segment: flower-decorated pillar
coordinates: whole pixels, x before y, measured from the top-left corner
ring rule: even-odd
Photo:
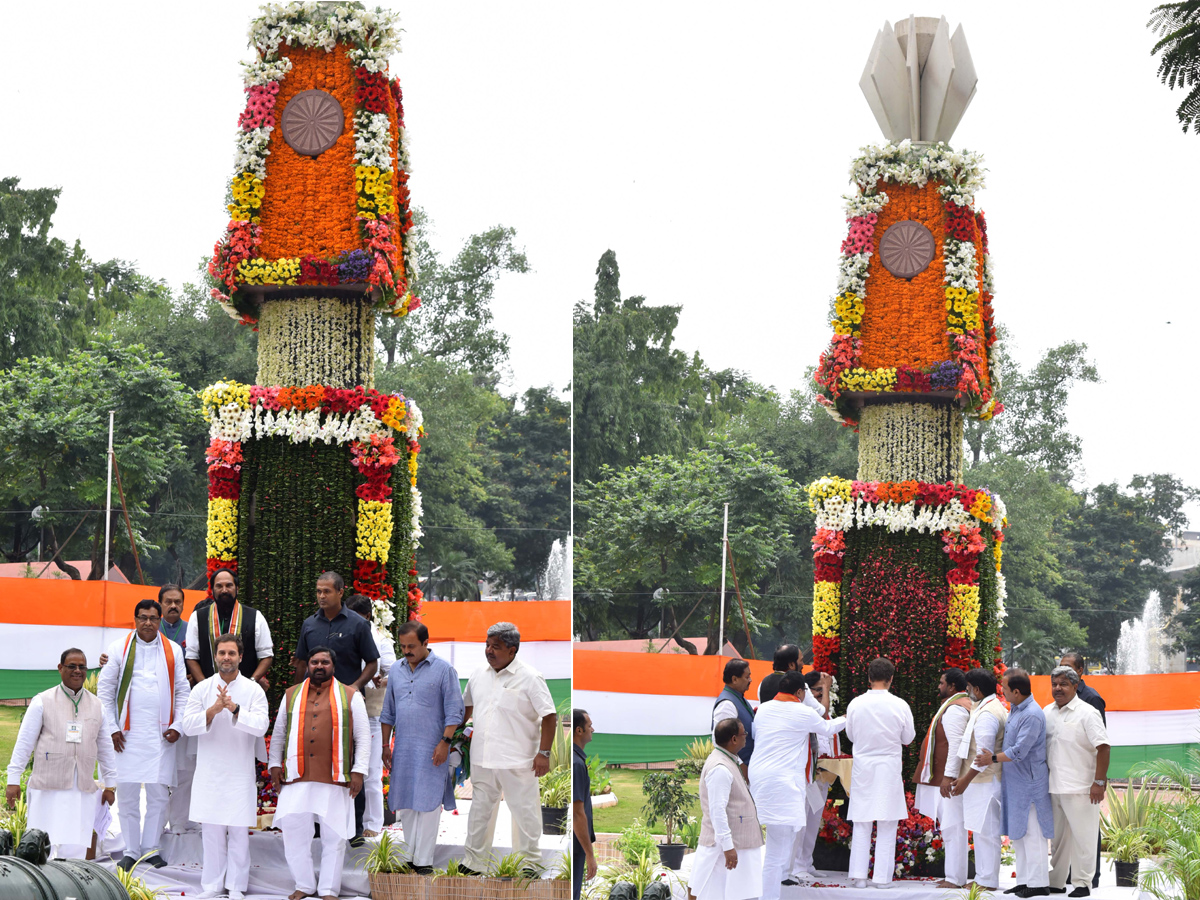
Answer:
[[[221,382],[204,391],[203,404],[211,429],[208,570],[227,565],[238,573],[240,599],[266,614],[276,643],[275,686],[285,685],[299,626],[312,611],[316,576],[329,569],[344,575],[347,591],[370,595],[383,625],[408,618],[419,601],[413,553],[419,536],[420,495],[415,486],[422,414],[410,398],[374,391],[375,317],[379,314],[403,317],[420,305],[408,286],[407,235],[410,225],[401,87],[388,74],[388,59],[399,47],[392,14],[324,4],[268,5],[249,31],[257,57],[245,66],[246,107],[240,117],[228,208],[232,217],[209,265],[213,297],[236,319],[258,331],[258,372],[255,386]]]
[[[837,294],[832,305],[833,336],[816,372],[820,402],[832,416],[860,433],[858,479],[823,478],[809,487],[810,505],[816,517],[813,633],[814,665],[840,675],[845,700],[866,689],[865,666],[878,655],[896,663],[895,691],[912,705],[919,732],[932,718],[939,672],[946,667],[999,666],[999,626],[1004,615],[1001,561],[1005,510],[999,496],[963,485],[963,418],[989,419],[1004,409],[994,396],[988,354],[996,339],[992,310],[993,280],[985,220],[974,199],[983,182],[979,156],[955,151],[945,144],[974,90],[974,73],[961,28],[951,40],[945,20],[912,19],[880,33],[862,84],[889,142],[865,149],[850,171],[857,190],[847,200],[848,237],[843,241]],[[918,78],[920,91],[879,89],[896,67]],[[919,742],[908,750],[909,775]]]

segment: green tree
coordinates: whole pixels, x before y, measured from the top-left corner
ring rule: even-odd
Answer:
[[[1158,73],[1163,83],[1173,90],[1177,87],[1188,90],[1177,110],[1177,117],[1185,134],[1190,129],[1195,133],[1200,133],[1200,0],[1186,0],[1181,2],[1163,4],[1154,8],[1148,26],[1159,38],[1151,51],[1152,55],[1162,53]]]
[[[646,637],[664,621],[666,632],[692,654],[699,651],[679,634],[686,620],[698,628],[703,621],[707,633],[706,655],[718,651],[719,589],[722,551],[723,503],[730,503],[729,539],[751,628],[758,627],[759,585],[792,541],[789,525],[802,517],[801,490],[773,460],[773,456],[753,446],[724,441],[677,456],[651,456],[624,470],[602,467],[600,480],[576,487],[576,631],[592,639],[603,636]],[[726,632],[732,640],[742,631],[735,602],[727,603]]]

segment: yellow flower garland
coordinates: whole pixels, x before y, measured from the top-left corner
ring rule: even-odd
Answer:
[[[206,553],[208,558],[231,562],[237,558],[237,545],[238,537],[237,530],[238,501],[221,498],[212,498],[208,502]]]
[[[948,618],[949,622],[948,633],[949,637],[964,638],[972,642],[976,636],[980,610],[979,589],[977,585],[966,585],[956,584],[951,586],[951,593]]]
[[[840,616],[840,583],[827,581],[814,582],[813,625],[813,635],[835,638],[839,636]]]
[[[357,542],[357,558],[367,560],[373,560],[382,564],[387,564],[393,529],[392,506],[391,501],[373,501],[359,499],[358,504],[358,514],[356,534]]]

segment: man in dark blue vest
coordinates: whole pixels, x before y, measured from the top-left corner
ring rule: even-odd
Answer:
[[[746,745],[737,753],[741,760],[744,774],[753,753],[754,741],[752,736],[754,715],[753,710],[744,696],[751,683],[751,675],[749,663],[743,659],[731,659],[726,663],[723,674],[724,687],[714,702],[712,722],[710,728],[715,728],[716,724],[725,719],[735,718],[741,721],[746,730],[747,738]]]

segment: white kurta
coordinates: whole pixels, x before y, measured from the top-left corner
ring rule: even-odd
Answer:
[[[804,807],[807,795],[806,769],[809,749],[809,734],[830,735],[840,731],[847,725],[844,716],[828,721],[800,702],[772,700],[760,705],[754,724],[755,749],[748,770],[750,787],[756,806],[760,823],[766,825],[791,825],[802,829],[806,818]]]
[[[759,896],[762,886],[763,848],[737,849],[738,863],[732,871],[725,867],[724,851],[734,847],[727,814],[727,808],[732,786],[732,774],[723,766],[710,770],[707,780],[708,804],[716,843],[712,847],[698,846],[693,859],[689,887],[696,900],[750,900]]]
[[[170,682],[162,678],[162,647],[158,636],[149,644],[134,636],[137,646],[133,675],[129,690],[130,729],[125,734],[125,749],[115,755],[119,783],[158,784],[176,786],[176,744],[170,743],[163,736],[166,729],[161,721],[160,693],[170,691]],[[108,661],[99,674],[97,694],[104,708],[106,735],[121,730],[118,722],[117,695],[122,673],[121,669],[124,638],[109,646]],[[188,700],[189,691],[183,649],[171,641],[175,662],[174,721],[168,724],[182,734],[179,723]]]
[[[902,745],[910,744],[915,737],[915,728],[911,709],[905,701],[886,690],[870,690],[853,699],[847,707],[846,734],[854,743],[848,820],[853,821],[899,821],[907,818],[908,814],[902,768]]]
[[[77,777],[73,788],[58,790],[26,789],[28,808],[28,827],[46,831],[54,848],[73,848],[90,846],[94,820],[102,795],[100,786],[92,794],[79,791]],[[33,698],[24,714],[7,771],[8,784],[20,783],[25,767],[33,753],[42,728],[43,714],[41,694]],[[97,757],[101,774],[101,785],[115,788],[117,781],[114,749],[110,738],[102,727],[97,743]]]
[[[181,723],[187,734],[196,736],[197,754],[189,818],[201,824],[252,827],[257,821],[257,793],[255,763],[255,745],[265,733],[270,721],[266,695],[260,686],[239,673],[230,684],[216,675],[198,684],[191,694]],[[240,709],[236,722],[230,710],[222,710],[207,724],[207,710],[214,703],[222,684]]]

